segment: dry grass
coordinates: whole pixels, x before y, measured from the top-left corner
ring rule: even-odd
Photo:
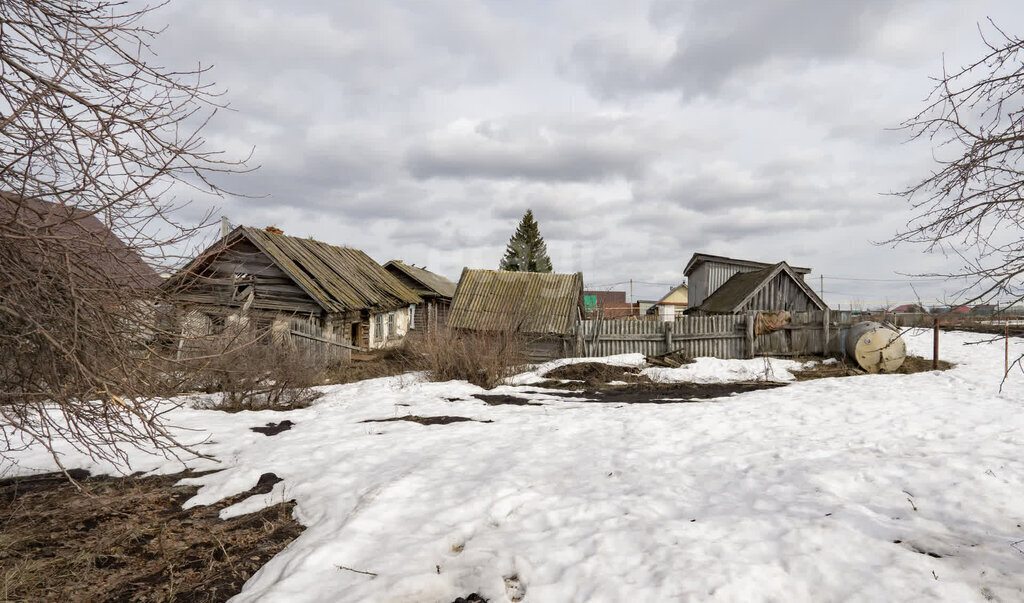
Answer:
[[[240,332],[226,332],[220,336],[204,339],[195,346],[184,361],[190,381],[185,387],[194,391],[222,392],[221,399],[208,408],[230,412],[245,410],[288,410],[307,406],[320,395],[311,388],[322,383],[329,368],[312,355],[275,341],[267,330],[247,330]]]
[[[518,368],[524,364],[526,344],[522,337],[513,330],[486,332],[466,332],[442,329],[435,332],[407,339],[403,352],[410,370],[425,370],[432,381],[464,380],[487,389],[491,389],[516,373]]]
[[[92,478],[81,480],[86,492],[80,493],[61,473],[42,476],[0,481],[0,600],[147,601],[224,601],[237,593],[248,578],[303,530],[291,517],[293,502],[284,502],[262,511],[228,520],[218,519],[219,510],[253,493],[269,491],[274,479],[262,480],[264,486],[212,506],[181,510],[181,505],[197,488],[172,486],[186,474],[141,478]]]

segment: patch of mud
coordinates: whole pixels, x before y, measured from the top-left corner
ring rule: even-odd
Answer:
[[[695,383],[649,384],[623,386],[586,392],[589,401],[600,403],[663,404],[689,403],[728,397],[737,394],[785,386],[783,383],[767,382],[745,382],[741,383],[711,383],[707,384]]]
[[[794,359],[802,362],[815,361],[814,365],[808,368],[790,371],[798,381],[804,381],[816,379],[860,375],[867,374],[852,361],[842,356],[836,356],[831,359],[835,361],[827,364],[823,363],[821,357],[804,357]],[[901,366],[894,374],[909,374],[932,371],[932,359],[918,356],[907,356]],[[950,370],[955,364],[940,359],[938,363],[938,370]]]
[[[648,378],[640,374],[644,367],[629,367],[617,366],[596,362],[583,362],[558,367],[549,371],[541,376],[549,380],[566,380],[576,382],[560,384],[567,389],[573,389],[602,386],[612,381],[623,381],[629,383],[649,382]]]
[[[453,423],[470,421],[484,423],[491,423],[494,421],[488,420],[480,420],[467,417],[457,416],[443,416],[425,417],[413,415],[404,415],[406,416],[377,419],[370,419],[362,421],[363,423],[376,422],[410,421],[424,425],[445,425]]]
[[[504,405],[533,406],[541,406],[542,404],[538,402],[533,402],[528,399],[520,397],[508,395],[494,394],[473,394],[473,396],[491,406]]]
[[[13,600],[136,601],[225,601],[239,592],[246,580],[304,530],[292,517],[294,502],[284,502],[260,511],[227,520],[219,519],[220,510],[258,492],[269,492],[279,477],[265,473],[253,489],[212,505],[183,510],[180,505],[195,494],[197,487],[173,486],[179,479],[200,475],[189,472],[163,476],[115,478],[74,471],[74,475],[85,491],[81,492],[60,473],[0,480],[0,576],[3,598]]]
[[[283,421],[276,423],[271,422],[262,427],[251,427],[250,430],[268,436],[273,436],[291,429],[294,424],[291,420],[284,420]]]

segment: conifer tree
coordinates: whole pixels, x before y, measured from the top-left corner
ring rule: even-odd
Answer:
[[[532,210],[528,209],[519,224],[515,233],[510,239],[499,267],[503,270],[548,273],[552,272],[552,264],[546,250],[546,245],[539,232],[538,225],[533,216]]]

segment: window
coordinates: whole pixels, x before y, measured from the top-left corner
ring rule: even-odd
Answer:
[[[417,305],[413,304],[409,306],[409,329],[411,330],[415,329],[415,324],[416,306]]]
[[[395,312],[388,312],[388,336],[393,338],[396,334],[396,319]]]
[[[384,326],[384,315],[379,313],[375,315],[375,327],[374,340],[378,341],[383,339],[385,335]]]

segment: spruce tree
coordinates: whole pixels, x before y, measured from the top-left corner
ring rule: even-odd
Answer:
[[[546,245],[539,232],[539,228],[532,214],[532,210],[528,209],[520,222],[514,235],[511,237],[499,266],[501,270],[550,273],[552,269],[551,261],[546,251]]]

